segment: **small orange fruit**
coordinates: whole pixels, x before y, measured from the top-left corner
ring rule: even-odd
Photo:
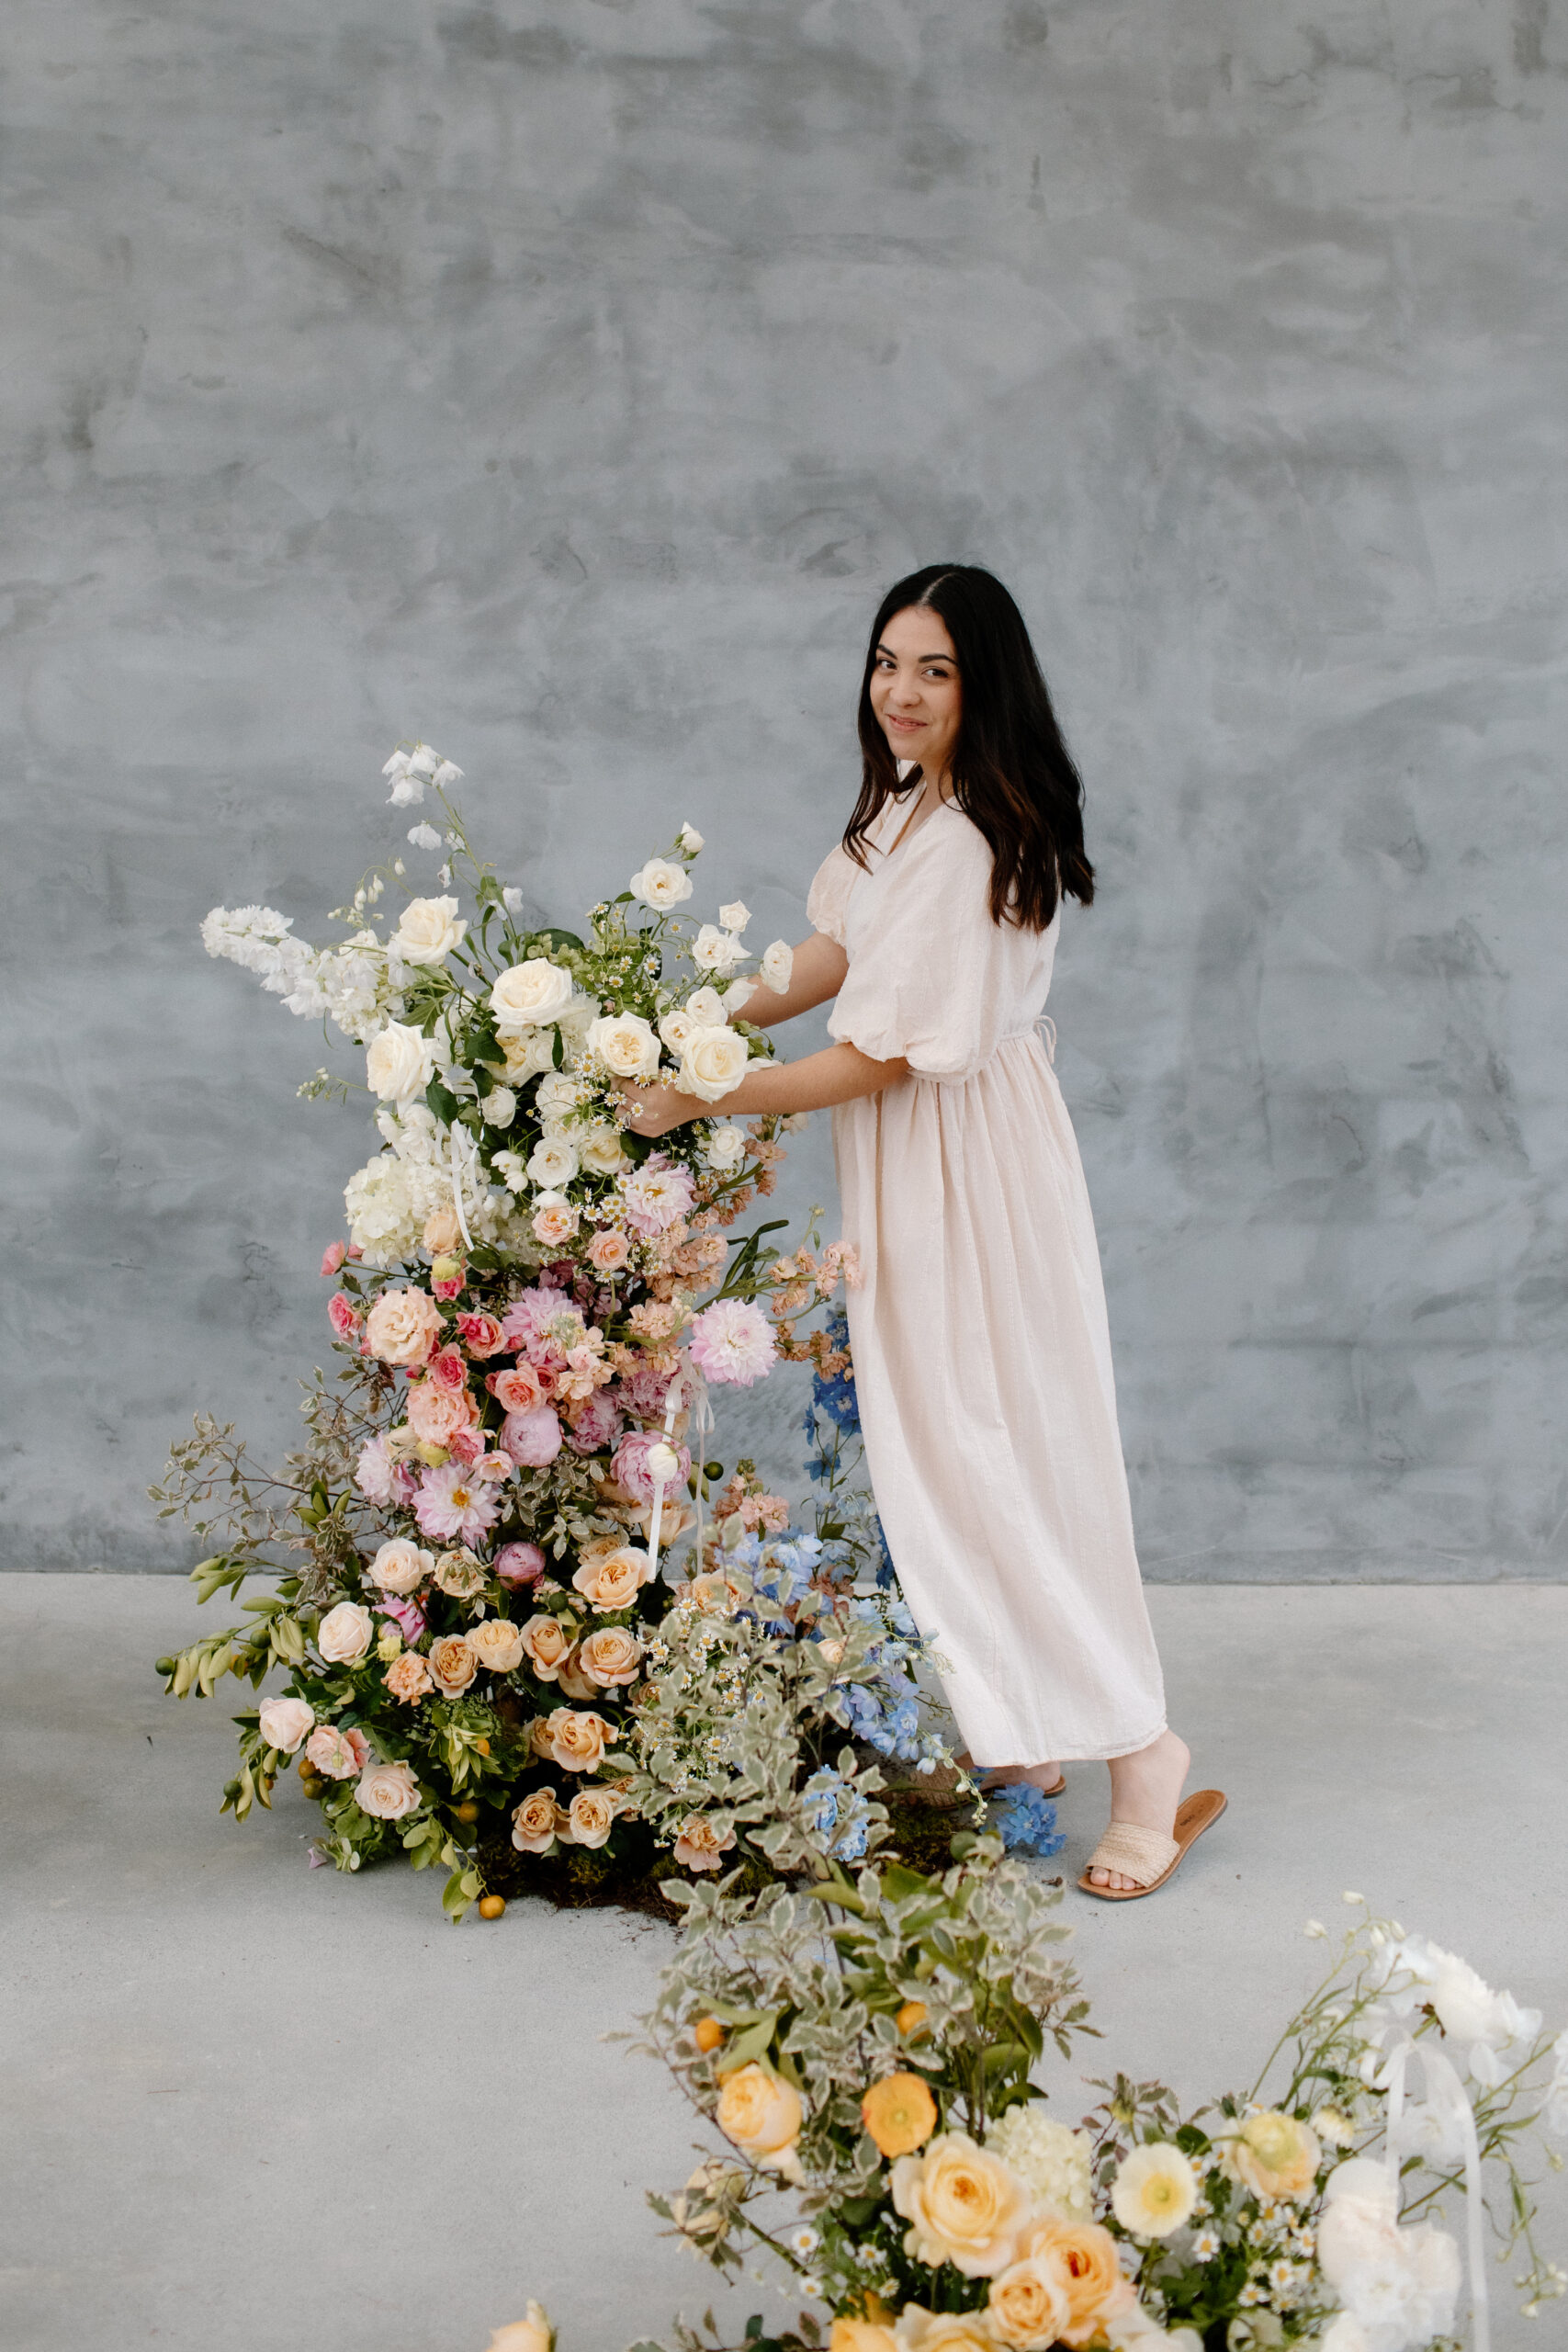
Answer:
[[[936,2105],[928,2086],[919,2075],[899,2072],[873,2085],[862,2099],[861,2109],[864,2126],[883,2156],[895,2157],[913,2153],[932,2134],[938,2120]]]
[[[491,1751],[488,1738],[481,1736],[474,1742],[476,1752],[488,1758]]]
[[[929,2032],[927,2006],[922,2002],[911,1999],[904,2003],[897,2010],[895,2022],[900,2034],[908,2039],[921,2038]]]
[[[457,1804],[454,1809],[456,1818],[462,1823],[470,1824],[477,1822],[479,1816],[479,1806],[475,1801],[466,1801]]]
[[[491,1894],[480,1897],[478,1905],[479,1916],[486,1920],[498,1919],[503,1915],[507,1906],[504,1898],[498,1894]]]
[[[699,2051],[705,2053],[710,2052],[719,2047],[726,2039],[727,2029],[718,2019],[711,2016],[705,2016],[697,2020],[694,2029],[694,2039]]]

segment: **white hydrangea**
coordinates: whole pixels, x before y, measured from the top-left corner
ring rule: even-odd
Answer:
[[[1050,2213],[1066,2220],[1082,2222],[1092,2219],[1091,2164],[1092,2143],[1088,2136],[1045,2116],[1035,2103],[1026,2103],[1010,2108],[987,2135],[987,2149],[1010,2165]]]

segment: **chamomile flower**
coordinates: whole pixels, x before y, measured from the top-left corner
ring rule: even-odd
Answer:
[[[1209,2226],[1198,2230],[1191,2242],[1190,2250],[1192,2258],[1198,2262],[1204,2263],[1213,2259],[1220,2250],[1222,2242],[1218,2233]]]

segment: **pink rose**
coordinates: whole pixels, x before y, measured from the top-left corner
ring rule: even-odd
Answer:
[[[569,1415],[570,1426],[567,1442],[575,1452],[583,1454],[592,1453],[615,1443],[623,1425],[612,1390],[602,1386],[589,1397],[572,1408]]]
[[[432,1271],[431,1294],[436,1300],[447,1302],[460,1295],[466,1285],[466,1271],[460,1267],[456,1272]],[[445,1269],[451,1261],[440,1261],[436,1263]]]
[[[526,1413],[544,1402],[544,1390],[537,1371],[525,1361],[514,1366],[487,1375],[485,1385],[501,1405],[504,1413]]]
[[[501,1432],[501,1445],[515,1463],[526,1467],[544,1467],[555,1459],[562,1445],[561,1421],[551,1408],[541,1404],[529,1411],[509,1414]]]
[[[330,1278],[337,1274],[345,1261],[348,1254],[346,1245],[340,1240],[328,1246],[322,1256],[320,1272],[322,1278]]]
[[[545,1555],[540,1546],[529,1542],[512,1542],[503,1546],[495,1557],[494,1569],[500,1580],[510,1585],[522,1585],[533,1582],[545,1574],[547,1564]]]
[[[426,1368],[427,1376],[446,1387],[457,1390],[461,1389],[467,1385],[467,1367],[460,1351],[454,1345],[447,1343],[436,1351],[430,1359]]]
[[[321,1725],[311,1734],[305,1746],[305,1756],[318,1772],[326,1777],[339,1780],[358,1775],[365,1770],[370,1752],[367,1739],[360,1729]]]
[[[502,1483],[513,1476],[516,1465],[510,1455],[502,1451],[495,1450],[482,1453],[473,1466],[480,1478],[491,1483]]]
[[[334,1335],[341,1340],[347,1340],[356,1336],[361,1327],[362,1318],[360,1313],[347,1295],[340,1292],[333,1295],[329,1303],[329,1317]]]
[[[411,1384],[408,1403],[408,1423],[418,1441],[446,1448],[457,1430],[473,1427],[479,1416],[475,1400],[466,1387],[458,1391],[438,1385],[427,1377]]]
[[[385,1289],[370,1309],[366,1327],[367,1340],[372,1353],[385,1363],[408,1366],[423,1366],[437,1343],[443,1321],[431,1296],[422,1290],[407,1286]]]
[[[495,1316],[486,1312],[464,1312],[457,1317],[457,1326],[459,1336],[471,1357],[477,1359],[486,1358],[499,1351],[504,1343],[502,1324]]]
[[[656,1481],[649,1466],[649,1456],[655,1446],[666,1444],[661,1433],[635,1431],[624,1438],[612,1461],[612,1475],[618,1485],[639,1503],[652,1503]],[[667,1489],[683,1484],[691,1473],[691,1452],[683,1445],[671,1448],[679,1464],[677,1476],[665,1482]]]
[[[589,1243],[586,1254],[591,1263],[599,1271],[606,1273],[617,1271],[626,1263],[629,1253],[629,1244],[626,1235],[617,1228],[604,1228],[596,1233]]]

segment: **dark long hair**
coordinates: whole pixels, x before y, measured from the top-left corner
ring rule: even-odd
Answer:
[[[896,758],[872,707],[870,690],[878,644],[892,616],[909,607],[929,607],[945,623],[955,650],[962,697],[961,720],[950,764],[953,797],[988,843],[993,861],[989,899],[992,920],[1042,932],[1049,923],[1064,893],[1091,904],[1095,879],[1084,849],[1081,779],[1062,739],[1048,690],[1021,615],[1010,594],[989,571],[976,566],[938,564],[899,581],[883,598],[872,628],[860,698],[857,728],[863,753],[862,791],[843,837],[843,848],[863,868],[865,836],[889,798],[919,784],[919,769],[900,786]]]

